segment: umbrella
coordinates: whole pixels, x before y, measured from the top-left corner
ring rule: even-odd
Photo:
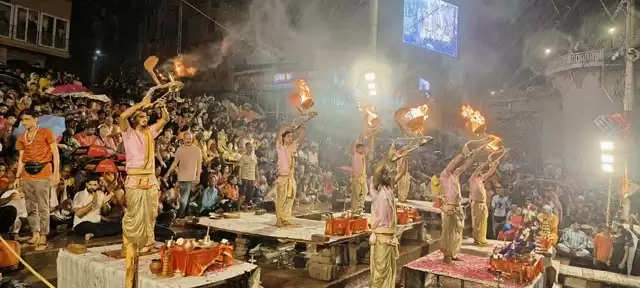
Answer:
[[[66,130],[65,119],[66,118],[52,115],[45,115],[38,118],[37,125],[42,128],[47,128],[51,130],[57,138],[61,137],[64,131]],[[19,127],[14,130],[13,135],[16,137],[24,133],[25,129],[21,124]]]
[[[46,93],[63,96],[72,95],[76,93],[85,93],[90,92],[88,89],[80,85],[74,84],[69,84],[65,85],[61,85],[47,89]]]

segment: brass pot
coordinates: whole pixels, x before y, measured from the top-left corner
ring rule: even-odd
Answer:
[[[196,246],[197,243],[196,243],[194,238],[187,238],[189,239],[185,239],[185,242],[183,246],[184,249],[190,251],[188,250],[193,250]]]
[[[153,259],[149,266],[150,271],[154,274],[158,274],[162,272],[162,263],[160,259]]]

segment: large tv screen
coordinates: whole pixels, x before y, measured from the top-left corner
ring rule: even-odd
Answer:
[[[459,7],[453,4],[442,0],[404,0],[403,42],[408,44],[454,57],[458,57],[458,16]]]

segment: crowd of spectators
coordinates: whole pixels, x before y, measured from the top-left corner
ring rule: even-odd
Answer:
[[[52,188],[49,204],[51,234],[72,230],[75,234],[87,238],[119,234],[123,212],[124,151],[120,126],[120,114],[134,102],[130,97],[139,92],[138,100],[147,87],[140,80],[135,91],[127,90],[125,98],[112,95],[111,101],[104,102],[88,97],[65,97],[48,93],[48,88],[68,84],[82,85],[74,75],[50,72],[28,74],[13,70],[9,73],[25,83],[27,88],[0,86],[0,188],[0,233],[11,233],[17,238],[29,230],[25,205],[25,196],[20,186],[14,186],[17,163],[16,138],[21,117],[27,114],[42,118],[47,115],[64,119],[64,131],[57,136],[61,165],[61,183]],[[166,103],[171,118],[155,143],[155,158],[156,175],[160,181],[160,200],[158,226],[167,227],[177,218],[250,209],[263,202],[275,177],[275,134],[279,124],[273,119],[266,118],[261,108],[249,103],[238,103],[231,99],[223,99],[212,96],[195,98],[184,94]],[[313,203],[327,199],[336,190],[332,172],[320,166],[319,143],[309,141],[298,151],[296,165],[298,203]],[[155,107],[148,112],[150,125],[162,117],[161,109]],[[119,91],[118,79],[107,79],[111,91]]]

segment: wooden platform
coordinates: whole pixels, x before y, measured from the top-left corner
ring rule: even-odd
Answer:
[[[241,235],[260,236],[314,244],[330,244],[358,236],[359,235],[345,236],[331,236],[327,242],[318,242],[312,240],[312,234],[319,234],[324,235],[325,226],[323,221],[310,220],[299,218],[293,218],[293,226],[285,227],[276,227],[276,218],[274,214],[255,215],[254,213],[239,213],[241,218],[215,219],[211,219],[207,217],[200,217],[197,224],[210,227],[214,230],[219,230]]]
[[[317,234],[324,235],[325,225],[324,221],[313,220],[298,218],[293,218],[293,226],[287,227],[279,227],[275,226],[276,218],[274,214],[255,215],[254,213],[240,213],[240,218],[216,219],[211,219],[207,217],[202,217],[198,218],[198,225],[206,226],[210,227],[214,230],[224,231],[240,235],[259,236],[312,244],[329,245],[347,241],[357,237],[368,236],[370,232],[365,232],[349,236],[330,236],[328,241],[321,242],[312,240],[312,235]],[[408,225],[398,225],[401,233],[412,228],[423,224],[422,220]]]
[[[467,238],[463,240],[460,251],[463,253],[479,256],[484,256],[488,257],[492,254],[495,247],[501,245],[505,245],[509,242],[487,239],[490,245],[486,246],[482,246],[474,245],[474,241],[473,238]]]
[[[572,266],[564,264],[559,264],[560,269],[559,274],[564,276],[578,279],[590,283],[603,283],[616,286],[614,287],[640,287],[640,277],[636,276],[629,276],[622,274],[605,271],[591,269]],[[591,287],[584,283],[586,287]],[[567,279],[565,278],[565,283]]]
[[[457,254],[461,261],[455,261],[450,264],[443,263],[444,255],[439,251],[435,251],[428,255],[411,262],[403,267],[403,281],[404,287],[501,287],[522,288],[543,287],[543,276],[541,272],[531,283],[519,283],[509,279],[502,279],[493,274],[489,270],[490,266],[488,257],[478,256],[462,253]]]
[[[358,264],[353,266],[342,266],[338,268],[338,278],[331,281],[322,281],[309,278],[306,270],[297,269],[295,270],[278,268],[269,266],[261,266],[262,282],[263,287],[268,288],[301,288],[299,287],[312,288],[343,287],[368,287],[370,281],[369,264]],[[414,260],[424,255],[429,248],[429,243],[421,243],[414,241],[409,241],[399,247],[400,256],[397,262],[398,282],[401,278],[401,268],[409,262]]]
[[[61,248],[56,261],[57,265],[57,283],[59,287],[99,287],[103,288],[122,287],[125,281],[125,260],[112,258],[104,255],[103,252],[119,249],[121,245],[113,245],[90,248],[87,253],[80,255],[73,254]],[[256,265],[234,259],[233,265],[228,267],[208,272],[201,276],[193,276],[183,277],[179,275],[169,278],[160,277],[151,273],[148,267],[153,259],[160,259],[160,254],[156,254],[139,257],[138,287],[145,288],[192,287],[213,287],[225,283],[245,281],[239,278],[247,277],[247,273],[251,274],[258,270]]]

